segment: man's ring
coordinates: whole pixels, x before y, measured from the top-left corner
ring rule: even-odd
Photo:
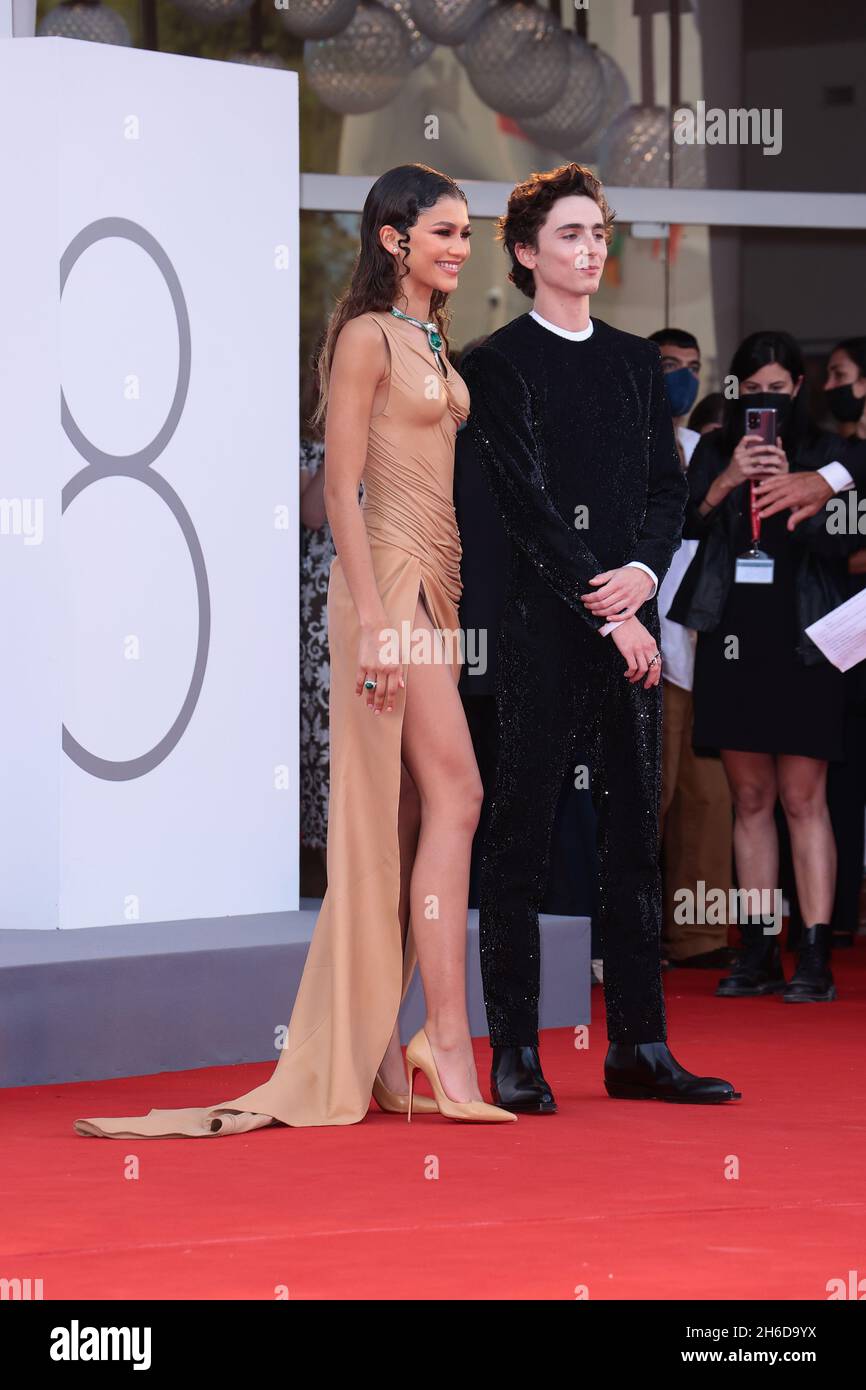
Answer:
[[[364,683],[364,688],[368,690],[372,690],[376,688],[377,682],[368,678]]]

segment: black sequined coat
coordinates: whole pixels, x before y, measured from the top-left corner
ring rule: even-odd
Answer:
[[[522,586],[537,580],[595,629],[605,623],[586,608],[579,595],[591,591],[590,577],[638,559],[655,572],[660,586],[680,541],[688,488],[680,465],[657,345],[593,318],[594,332],[580,342],[563,338],[538,323],[527,312],[497,331],[460,363],[472,399],[467,430],[503,516]]]
[[[498,632],[497,717],[500,736],[495,782],[479,877],[479,947],[490,1038],[494,1047],[537,1044],[540,959],[538,911],[548,874],[553,817],[566,772],[586,764],[596,814],[599,870],[597,927],[602,945],[608,1037],[613,1041],[664,1041],[666,1028],[659,958],[661,892],[658,859],[662,689],[624,680],[624,658],[581,599],[594,575],[637,559],[650,567],[661,584],[680,539],[687,486],[680,466],[657,346],[594,319],[593,334],[583,340],[564,339],[526,314],[502,328],[460,362],[471,397],[467,432],[509,534],[511,564]],[[643,603],[637,615],[658,642],[659,622],[655,597]]]

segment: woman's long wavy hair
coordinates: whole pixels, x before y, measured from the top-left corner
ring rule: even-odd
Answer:
[[[443,196],[457,197],[466,202],[465,194],[450,177],[428,166],[416,163],[398,166],[380,176],[369,191],[362,212],[359,249],[349,285],[338,301],[329,321],[324,343],[318,358],[319,398],[312,420],[315,425],[322,425],[327,408],[331,364],[338,334],[347,321],[369,311],[386,311],[401,300],[400,283],[409,272],[409,229],[416,224],[420,212],[430,208]],[[431,296],[431,316],[443,338],[446,355],[448,351],[447,331],[450,315],[446,308],[448,294],[434,289]],[[395,227],[400,234],[401,266],[396,258],[380,242],[379,231],[386,224]]]

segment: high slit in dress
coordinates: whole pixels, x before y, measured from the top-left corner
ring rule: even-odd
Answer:
[[[395,695],[393,713],[375,716],[355,690],[360,631],[357,613],[337,555],[330,569],[327,607],[330,653],[330,792],[327,846],[328,886],[315,927],[283,1047],[270,1079],[244,1094],[204,1107],[152,1110],[144,1116],[76,1119],[72,1127],[81,1135],[123,1138],[184,1136],[207,1137],[243,1132],[273,1124],[304,1126],[352,1124],[365,1118],[375,1080],[418,958],[410,923],[404,949],[399,918],[400,870],[398,830],[403,712],[412,669],[406,646],[401,649],[406,687]],[[436,629],[457,635],[461,548],[453,501],[454,446],[458,424],[469,416],[469,389],[442,353],[447,375],[441,373],[422,329],[385,311],[365,314],[380,326],[390,351],[389,391],[383,409],[370,420],[362,507],[377,583],[390,625],[398,635],[410,632],[420,594]],[[453,638],[444,649],[456,682],[461,669],[460,642]]]

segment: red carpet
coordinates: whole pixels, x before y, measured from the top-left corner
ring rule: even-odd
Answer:
[[[840,1001],[829,1005],[787,1006],[777,1000],[716,1000],[714,971],[670,971],[666,976],[671,1048],[689,1070],[727,1076],[744,1092],[741,1103],[709,1108],[609,1100],[600,1084],[605,1042],[600,990],[592,992],[596,1014],[588,1051],[575,1051],[570,1030],[551,1030],[542,1037],[542,1058],[561,1107],[557,1117],[522,1117],[510,1127],[461,1125],[433,1115],[408,1123],[373,1108],[364,1123],[346,1128],[268,1130],[214,1140],[113,1141],[78,1137],[71,1130],[72,1118],[205,1103],[210,1096],[238,1093],[269,1075],[265,1065],[5,1091],[2,1134],[3,1224],[0,1276],[42,1278],[45,1298],[273,1299],[282,1285],[291,1299],[346,1298],[574,1299],[581,1285],[591,1298],[826,1299],[826,1282],[864,1267],[866,1069],[863,1043],[866,942],[856,947],[833,956]],[[476,1044],[483,1090],[490,1056],[486,1042]],[[739,1163],[739,1179],[725,1178],[733,1156]],[[138,1158],[138,1178],[129,1178],[130,1153]]]

